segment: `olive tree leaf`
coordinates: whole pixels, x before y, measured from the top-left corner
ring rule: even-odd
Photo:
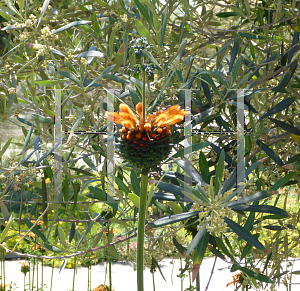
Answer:
[[[263,245],[261,244],[257,238],[244,228],[235,222],[230,219],[226,217],[224,217],[224,220],[227,225],[240,237],[249,243],[253,246],[260,250],[265,251],[263,252],[267,253],[267,251]]]

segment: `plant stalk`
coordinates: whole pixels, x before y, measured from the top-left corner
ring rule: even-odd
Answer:
[[[138,291],[142,291],[144,290],[143,281],[143,273],[144,265],[143,267],[144,251],[144,241],[145,219],[146,206],[147,196],[148,173],[142,173],[141,178],[141,188],[140,199],[139,216],[138,223],[137,244],[137,279]]]

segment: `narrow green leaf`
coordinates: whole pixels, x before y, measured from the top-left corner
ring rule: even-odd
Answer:
[[[249,39],[264,39],[266,38],[262,36],[257,34],[251,33],[242,32],[238,32],[239,35],[245,37]]]
[[[51,123],[51,119],[49,119],[41,115],[33,113],[31,116],[36,120],[42,123],[47,124]]]
[[[195,252],[193,258],[193,263],[194,265],[197,264],[201,265],[203,259],[206,251],[209,239],[209,234],[206,230],[206,232],[200,241],[195,248]]]
[[[295,97],[289,97],[280,102],[273,107],[266,113],[261,116],[259,120],[261,120],[267,117],[282,111],[287,108],[295,101]]]
[[[135,208],[136,206],[139,210],[140,199],[141,198],[137,195],[133,193],[129,193],[128,196],[129,200],[134,204]]]
[[[238,39],[237,42],[236,40],[232,49],[230,61],[229,68],[229,73],[231,72],[234,64],[235,59],[238,53],[239,43]]]
[[[52,32],[51,31],[51,35],[58,33],[67,29],[71,27],[79,25],[83,25],[91,23],[93,21],[87,21],[81,20],[83,21],[75,21],[66,25],[65,25],[58,29]]]
[[[58,71],[58,73],[64,77],[68,78],[69,79],[75,83],[80,87],[82,88],[83,87],[81,83],[77,77],[71,73],[66,71]]]
[[[159,43],[161,48],[163,47],[165,34],[167,25],[168,19],[169,14],[168,7],[166,6],[162,13],[161,23],[160,32],[159,31],[160,35],[160,41]]]
[[[115,181],[116,183],[119,187],[125,194],[127,196],[130,192],[130,190],[119,177],[115,176]]]
[[[231,81],[230,85],[231,83],[231,87],[233,85],[236,80],[238,73],[239,70],[241,65],[242,59],[243,58],[239,57],[235,64],[235,65],[232,71]]]
[[[285,88],[291,79],[293,75],[296,70],[297,66],[297,60],[296,60],[291,64],[290,69],[283,78],[275,89],[274,95],[275,94],[281,90]]]
[[[52,87],[58,84],[61,84],[66,82],[66,79],[62,79],[60,80],[36,80],[36,83],[41,86]]]
[[[226,217],[225,216],[224,220],[229,227],[240,237],[249,243],[253,246],[262,251],[267,252],[267,251],[263,245],[259,242],[259,240],[248,231],[244,228],[235,222],[230,219]]]
[[[72,222],[71,228],[69,236],[69,243],[71,243],[73,238],[74,238],[75,232],[76,227],[75,222]]]
[[[138,0],[134,0],[134,2],[138,8],[139,11],[145,19],[149,24],[152,24],[152,21],[150,17],[148,12],[148,8]]]
[[[134,169],[131,170],[131,176],[130,174],[132,186],[133,190],[136,195],[140,196],[140,181],[139,183],[138,178]]]
[[[238,205],[236,206],[232,206],[231,209],[235,211],[247,211],[264,213],[268,213],[287,217],[290,215],[285,210],[278,208],[274,206],[266,205]]]
[[[263,142],[259,140],[256,141],[256,142],[263,151],[276,163],[280,166],[282,167],[284,164],[280,158],[276,155],[272,149],[271,149],[265,144]]]
[[[47,203],[46,202],[48,197],[47,193],[47,189],[45,181],[45,178],[43,178],[42,181],[42,212],[44,212],[45,211],[47,207]],[[46,226],[48,222],[48,213],[46,212],[43,217],[43,220],[45,224]]]
[[[111,196],[107,195],[105,191],[99,188],[91,186],[88,187],[88,188],[92,194],[92,195],[87,194],[86,196],[95,199],[95,198],[97,199],[104,202],[112,207],[113,209],[118,210],[119,210],[118,203],[113,200]]]
[[[41,14],[37,24],[37,28],[36,26],[37,29],[39,25],[40,24],[45,13],[47,9],[50,2],[50,0],[45,0],[42,7],[41,12]]]
[[[207,184],[203,179],[201,175],[197,170],[191,163],[191,162],[187,160],[183,160],[175,159],[175,163],[183,169],[198,185],[199,182],[201,186]]]
[[[175,238],[174,236],[173,238],[173,242],[175,246],[181,254],[185,253],[183,252],[186,251],[186,248],[181,245]]]
[[[77,127],[85,113],[86,112],[82,112],[82,113],[78,118],[72,127],[70,131],[71,131],[71,132],[76,130]]]
[[[202,238],[207,234],[206,226],[209,224],[206,222],[197,233],[190,244],[187,250],[187,251],[186,255],[188,256],[196,247],[199,243]]]
[[[239,15],[235,12],[219,12],[221,13],[217,13],[216,16],[219,17],[224,18],[236,16]]]
[[[253,271],[247,268],[239,266],[238,269],[240,270],[244,273],[253,278],[262,282],[268,283],[272,283],[273,281],[267,276]]]
[[[109,39],[109,55],[112,56],[113,52],[113,46],[116,32],[118,31],[118,25],[116,25],[111,32]]]
[[[84,157],[83,160],[93,171],[97,172],[97,171],[96,167],[91,159],[87,157]]]
[[[124,41],[121,46],[116,55],[114,60],[115,66],[113,70],[113,72],[115,72],[120,68],[124,61],[125,51],[125,46]]]
[[[179,214],[171,215],[167,215],[156,220],[148,224],[150,226],[153,228],[161,227],[167,225],[175,223],[181,221],[186,220],[193,217],[198,215],[199,213],[199,211],[196,211],[192,212],[186,212]]]
[[[142,37],[146,37],[149,43],[153,45],[153,47],[156,51],[158,50],[155,42],[149,32],[143,24],[138,20],[137,19],[135,25],[138,32]]]
[[[169,206],[175,214],[179,214],[182,213],[182,209],[178,204],[173,201],[169,201],[168,204]]]
[[[287,131],[295,135],[296,135],[300,136],[300,129],[297,128],[285,122],[282,122],[282,121],[271,118],[268,118],[278,126]]]
[[[135,90],[129,86],[128,85],[128,89],[133,102],[135,105],[139,103],[140,102],[141,102],[139,95],[135,92]]]
[[[210,146],[210,143],[204,142],[206,143],[201,143],[193,144],[192,146],[186,147],[185,148],[180,150],[175,154],[172,157],[172,158],[176,158],[181,157],[185,155],[185,153],[192,153],[199,150],[204,148]]]
[[[221,250],[222,250],[224,254],[230,258],[232,262],[236,262],[236,261],[233,256],[229,251],[223,242],[221,238],[217,237],[215,237],[215,239],[217,243],[217,244]]]
[[[271,191],[271,190],[275,191],[282,187],[289,181],[292,179],[296,172],[291,172],[285,175],[285,176],[281,178],[277,181],[276,182],[269,190]]]
[[[8,148],[13,138],[12,136],[5,144],[1,150],[0,153],[0,159],[2,157]]]
[[[208,177],[209,173],[209,168],[208,163],[202,151],[201,151],[199,155],[199,166],[200,172],[202,176],[206,183],[210,182],[209,181]]]
[[[243,204],[252,203],[252,202],[267,198],[270,196],[271,196],[270,191],[262,191],[254,194],[249,195],[245,197],[239,199],[235,201],[232,201],[226,206],[230,207]]]
[[[205,64],[206,65],[213,59],[228,47],[229,45],[239,39],[237,38],[236,38],[232,40],[225,45],[219,50],[218,51],[218,52],[213,55]]]
[[[104,54],[103,53],[99,51],[91,50],[92,51],[87,51],[79,54],[75,56],[75,58],[88,57],[104,57]]]
[[[142,51],[142,53],[145,57],[149,59],[149,61],[153,63],[156,67],[161,69],[161,66],[160,65],[150,52],[145,49]]]
[[[155,184],[152,184],[150,187],[147,199],[146,208],[148,208],[152,200],[154,193],[155,188]]]
[[[71,169],[84,175],[90,176],[94,176],[95,175],[85,170],[79,169],[80,168],[69,167],[69,169]]]
[[[14,221],[14,218],[11,216],[10,216],[7,224],[1,234],[1,237],[0,242],[1,244],[4,240],[6,236],[6,235],[8,232]]]
[[[29,219],[25,217],[24,220],[25,223],[29,229],[31,231],[39,237],[45,242],[47,242],[47,240],[45,236],[40,232],[36,226],[36,225],[38,221],[35,222],[35,224],[32,224],[29,220]]]
[[[68,248],[68,246],[65,239],[65,235],[63,230],[59,225],[58,227],[58,233],[59,239],[64,248]]]
[[[215,181],[215,196],[217,195],[220,189],[222,182],[224,168],[225,156],[225,152],[226,151],[222,150],[221,155],[219,157],[218,163],[216,168]]]
[[[115,246],[114,245],[110,245],[107,249],[110,254],[116,259],[120,258],[119,257],[118,251],[117,253]]]

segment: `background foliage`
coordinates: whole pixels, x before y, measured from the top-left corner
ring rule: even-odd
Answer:
[[[1,123],[14,122],[22,131],[23,137],[18,140],[6,132],[1,139],[1,195],[2,227],[11,215],[17,218],[2,231],[1,241],[11,242],[11,248],[22,238],[14,250],[30,251],[20,243],[30,241],[30,247],[36,244],[62,257],[105,245],[113,241],[116,236],[132,235],[136,226],[140,188],[138,174],[123,160],[117,160],[115,181],[116,195],[121,203],[92,204],[106,199],[106,169],[107,152],[105,135],[92,132],[105,133],[107,124],[104,114],[107,109],[107,91],[114,95],[116,112],[121,101],[133,107],[142,100],[144,81],[149,113],[178,103],[184,108],[185,89],[191,89],[192,106],[191,110],[192,126],[198,133],[193,135],[192,159],[193,171],[189,171],[183,160],[183,124],[179,125],[180,136],[173,136],[173,157],[179,158],[175,165],[170,158],[162,164],[161,168],[149,175],[149,183],[157,184],[157,188],[149,188],[147,220],[153,229],[149,237],[146,265],[154,268],[154,253],[159,254],[156,259],[186,250],[192,257],[191,265],[194,274],[208,250],[219,257],[232,262],[233,270],[241,270],[246,278],[240,282],[244,287],[289,278],[280,268],[279,261],[298,251],[298,209],[289,209],[288,204],[299,200],[299,134],[299,93],[300,81],[298,68],[300,19],[298,1],[171,1],[163,2],[146,0],[73,2],[65,1],[8,1],[0,2],[1,23],[0,100]],[[237,132],[237,89],[244,89],[245,99],[245,161],[246,173],[243,205],[230,201],[236,197],[236,134],[215,134],[215,132]],[[53,170],[55,93],[54,88],[61,89],[63,137],[63,181],[61,203],[56,203],[53,185]],[[205,219],[212,216],[210,206],[227,197],[225,193],[231,190],[226,203],[218,205],[225,228],[218,229],[208,220],[211,228],[206,231]],[[127,240],[122,244],[107,247],[109,257],[120,257],[122,248],[127,248],[127,253],[121,258],[135,261]],[[183,202],[183,175],[188,175],[193,182],[185,193],[194,203]],[[28,219],[37,218],[46,210],[42,219],[50,228],[40,230]],[[262,264],[261,271],[270,273],[263,275],[256,269],[257,259]],[[29,229],[36,235],[34,239],[24,238]],[[94,226],[99,218],[102,227],[99,233]],[[16,155],[9,155],[12,145],[16,147]],[[119,229],[121,233],[106,231],[112,228]],[[67,134],[73,131],[80,131],[86,134]],[[159,218],[167,214],[172,218]],[[50,209],[57,211],[51,215]]]

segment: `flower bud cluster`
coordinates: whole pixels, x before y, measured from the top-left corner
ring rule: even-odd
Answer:
[[[91,110],[91,105],[85,105],[82,110],[86,113],[89,113]]]
[[[82,57],[83,58],[80,58],[81,63],[85,66],[88,64],[88,60],[87,59]]]
[[[22,175],[17,175],[14,177],[15,181],[14,190],[17,191],[18,191],[22,188],[20,186],[23,180],[23,175],[21,176]]]
[[[142,51],[145,49],[150,49],[154,46],[150,44],[149,44],[146,38],[144,37],[140,37],[142,38],[135,38],[129,42],[129,45],[132,45],[132,47],[137,58],[140,58],[142,55]]]
[[[8,89],[8,93],[11,94],[15,94],[16,93],[16,89],[13,87],[12,87]]]
[[[24,30],[20,35],[19,37],[20,41],[24,41],[29,37],[31,33],[26,30]]]
[[[25,25],[27,27],[32,27],[33,25],[37,20],[36,16],[34,14],[30,14],[29,18],[27,20],[26,18]]]
[[[36,173],[36,181],[38,182],[42,181],[42,179],[44,176],[43,170],[37,170]]]
[[[127,14],[123,14],[124,15],[121,15],[120,19],[122,20],[120,21],[127,23],[128,22],[128,18]]]
[[[42,38],[46,39],[47,37],[51,36],[51,31],[49,27],[50,26],[45,26],[45,27],[41,29]]]

